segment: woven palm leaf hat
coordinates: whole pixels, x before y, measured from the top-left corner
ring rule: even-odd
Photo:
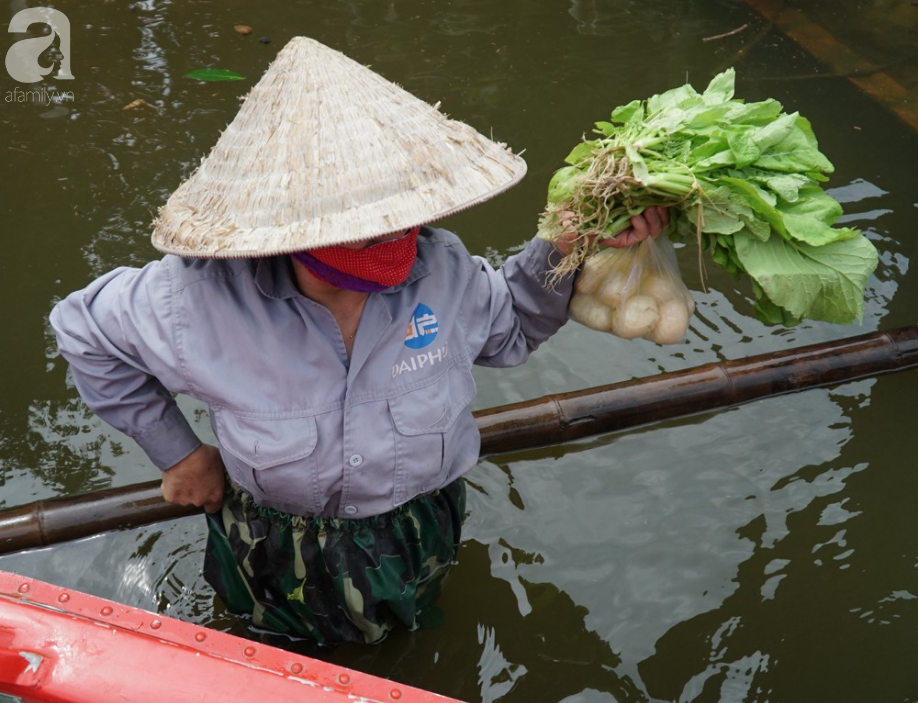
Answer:
[[[297,36],[282,49],[196,172],[172,194],[154,222],[153,245],[162,252],[197,258],[228,258],[266,256],[362,240],[432,222],[491,198],[516,184],[525,175],[526,163],[505,146],[489,140],[468,125],[449,119],[433,107],[367,68],[314,40]]]

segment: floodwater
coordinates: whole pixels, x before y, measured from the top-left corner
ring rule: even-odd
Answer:
[[[723,67],[736,65],[739,95],[751,101],[773,97],[808,117],[836,170],[828,186],[845,207],[845,223],[862,228],[880,250],[880,266],[869,284],[863,324],[850,327],[809,322],[793,328],[763,326],[751,316],[750,290],[711,265],[702,291],[692,248],[680,250],[683,273],[699,305],[686,343],[665,347],[603,335],[570,323],[520,369],[475,371],[483,407],[916,323],[916,133],[772,28],[742,1],[556,0],[552,1],[416,0],[261,3],[148,1],[65,4],[72,27],[72,81],[45,79],[49,94],[73,93],[47,105],[0,101],[4,164],[0,187],[2,326],[5,342],[0,349],[0,507],[148,480],[157,475],[138,448],[91,416],[78,399],[46,324],[53,302],[114,266],[142,264],[157,255],[148,242],[151,216],[209,149],[247,91],[288,38],[306,34],[345,52],[447,112],[525,153],[530,175],[513,191],[448,221],[473,251],[498,262],[532,236],[550,175],[579,137],[617,105],[690,81],[700,88]],[[321,655],[332,661],[469,701],[647,701],[900,702],[918,700],[918,549],[915,421],[918,373],[907,371],[555,447],[484,458],[469,476],[469,513],[460,559],[440,603],[444,622],[431,630],[395,634],[378,647],[346,647]],[[190,518],[0,558],[0,567],[244,636],[247,629],[224,612],[201,577],[204,521]],[[885,56],[906,87],[918,7],[902,2],[796,4],[879,66]],[[247,77],[238,83],[200,83],[181,76],[200,67],[228,68]],[[203,438],[212,438],[203,407],[185,398],[180,401]],[[18,86],[0,70],[0,96]],[[248,37],[233,31],[239,22],[254,28]],[[10,17],[27,3],[7,2]],[[745,25],[740,33],[704,42]],[[0,42],[5,54],[15,35]]]

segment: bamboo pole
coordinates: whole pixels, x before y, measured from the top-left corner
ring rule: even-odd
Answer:
[[[864,378],[918,366],[918,325],[885,332],[877,332],[836,341],[699,366],[675,372],[531,400],[481,411],[475,415],[482,433],[482,453],[507,452],[535,446],[553,444],[745,403],[758,399]]]
[[[712,363],[680,371],[521,402],[475,412],[482,439],[481,454],[492,454],[548,445],[733,406],[760,399],[918,367],[918,324],[885,332],[879,332],[730,361]],[[0,554],[48,545],[116,529],[130,528],[198,513],[201,508],[174,506],[162,500],[159,480],[77,496],[45,500],[0,512]]]

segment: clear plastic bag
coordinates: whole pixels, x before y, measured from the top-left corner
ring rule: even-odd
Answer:
[[[674,344],[684,339],[695,304],[689,291],[682,280],[672,243],[664,236],[625,248],[605,248],[587,260],[576,282],[569,309],[570,317],[590,328],[610,333],[623,338],[644,338],[659,344]]]

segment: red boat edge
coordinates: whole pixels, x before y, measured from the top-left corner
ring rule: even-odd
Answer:
[[[238,700],[297,701],[307,703],[365,701],[392,703],[458,703],[452,699],[217,631],[0,570],[0,695],[0,701],[71,703],[106,703],[110,701],[167,701],[174,703]]]

